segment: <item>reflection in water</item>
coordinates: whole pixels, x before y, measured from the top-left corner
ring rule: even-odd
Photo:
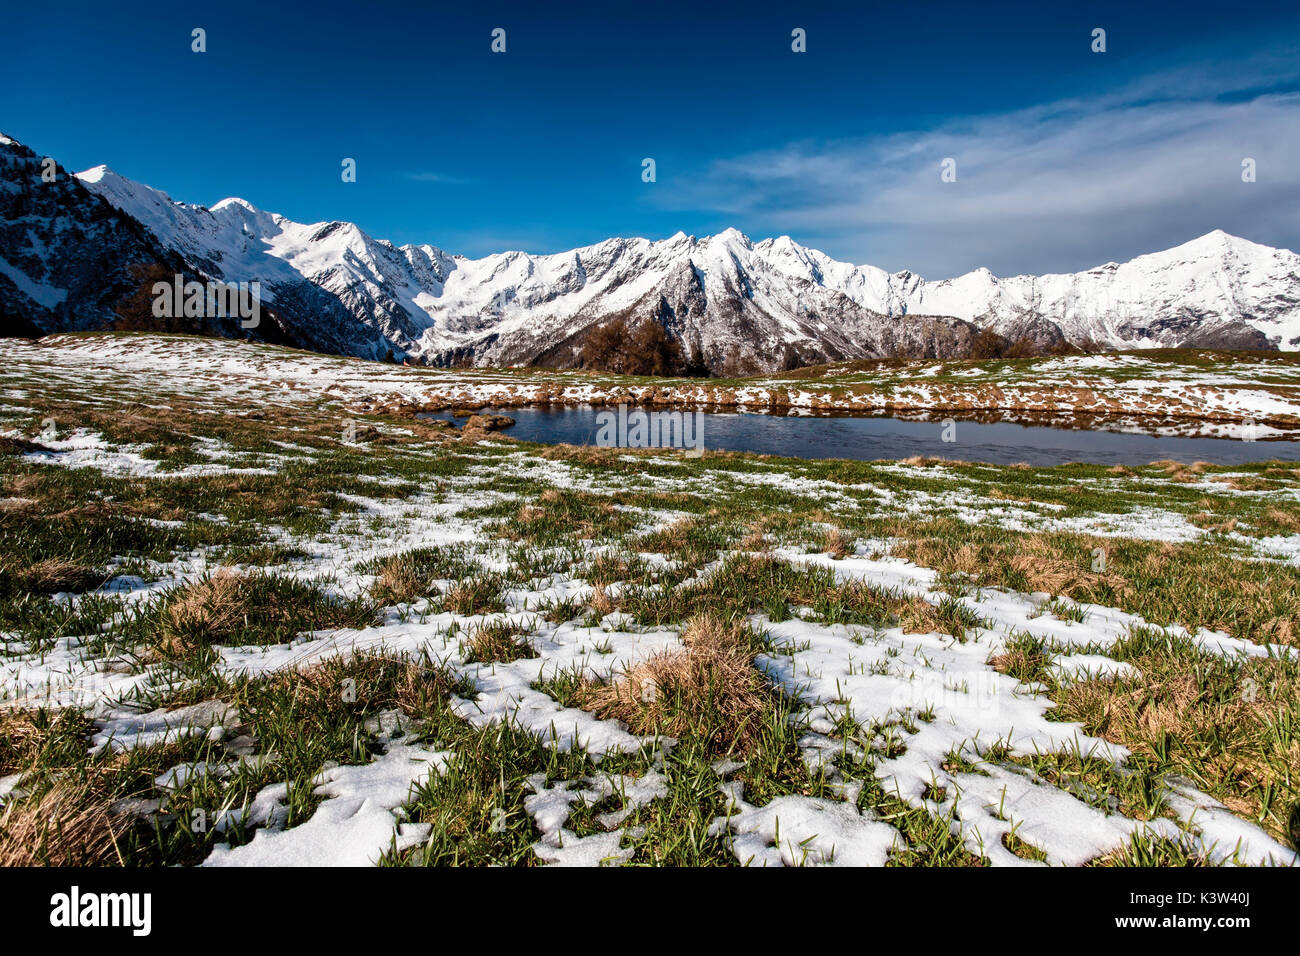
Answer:
[[[1245,441],[1234,439],[1159,436],[1133,433],[961,421],[947,427],[940,421],[922,421],[883,417],[793,417],[738,413],[704,412],[702,437],[704,448],[803,458],[898,459],[921,456],[1000,464],[1052,465],[1075,461],[1092,463],[1138,465],[1162,459],[1230,464],[1275,459],[1300,461],[1300,441]],[[599,408],[587,406],[538,406],[484,411],[513,417],[517,423],[504,433],[522,441],[597,445]],[[448,411],[421,415],[428,418],[459,420]]]

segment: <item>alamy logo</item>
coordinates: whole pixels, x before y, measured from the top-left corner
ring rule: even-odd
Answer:
[[[934,708],[973,711],[987,715],[999,714],[1001,703],[1001,676],[992,672],[975,672],[922,675],[897,687],[891,695],[890,706],[897,710],[927,711]]]
[[[130,927],[136,937],[148,936],[151,931],[151,893],[123,893],[93,892],[81,893],[78,886],[73,885],[68,893],[56,893],[51,898],[50,926],[65,928],[90,927]]]
[[[662,411],[647,412],[639,409],[629,412],[626,404],[620,404],[616,411],[604,410],[597,414],[596,446],[605,448],[687,448],[689,457],[697,457],[703,453],[704,414],[700,412]]]
[[[233,283],[186,281],[178,274],[171,283],[161,281],[154,284],[151,291],[154,298],[152,312],[156,318],[216,318],[237,317],[241,319],[241,327],[247,329],[256,328],[260,322],[260,302],[261,290],[259,281]]]

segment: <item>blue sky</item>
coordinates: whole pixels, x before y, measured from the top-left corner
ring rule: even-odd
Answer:
[[[681,4],[654,1],[627,5],[484,4],[458,11],[434,4],[200,4],[72,3],[10,5],[0,72],[0,129],[76,170],[102,163],[187,201],[209,204],[232,195],[304,222],[344,218],[395,242],[428,242],[470,256],[510,248],[549,253],[619,235],[707,234],[734,225],[754,238],[785,234],[839,258],[941,277],[983,265],[1001,274],[1073,270],[1166,247],[1218,227],[1272,245],[1300,247],[1300,3],[983,3]],[[941,183],[939,166],[947,156],[957,161],[957,182]],[[342,158],[357,159],[357,183],[340,181]],[[489,51],[494,27],[507,29],[507,53]],[[207,53],[190,52],[193,27],[207,30]],[[794,27],[807,30],[808,53],[790,51]],[[1239,163],[1254,157],[1258,181],[1242,183]],[[1089,49],[1095,26],[1107,30],[1105,54]],[[644,157],[656,160],[657,182],[641,182]]]

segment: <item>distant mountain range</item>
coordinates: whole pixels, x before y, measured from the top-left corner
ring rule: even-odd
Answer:
[[[754,243],[734,229],[702,239],[679,234],[660,241],[616,238],[568,252],[541,256],[507,251],[472,260],[429,245],[395,246],[346,222],[300,224],[232,198],[208,207],[184,203],[100,166],[72,176],[59,167],[52,183],[42,179],[42,156],[0,134],[0,322],[8,335],[103,328],[118,321],[120,308],[148,275],[169,272],[200,280],[260,283],[268,317],[251,335],[325,352],[441,364],[573,366],[588,332],[612,320],[656,321],[716,372],[756,372],[831,360],[895,356],[953,357],[967,354],[983,329],[1045,349],[1069,344],[1124,348],[1161,346],[1300,350],[1300,256],[1216,231],[1168,250],[1071,274],[998,278],[985,269],[941,281],[844,263],[782,237]],[[201,331],[249,334],[219,325]]]

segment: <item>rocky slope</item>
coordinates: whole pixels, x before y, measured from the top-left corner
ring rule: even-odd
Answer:
[[[60,166],[45,167],[42,156],[0,134],[0,326],[6,334],[27,334],[55,330],[87,330],[103,328],[116,319],[114,306],[133,289],[135,270],[159,263],[175,272],[184,270],[184,262],[138,222],[98,196]]]

